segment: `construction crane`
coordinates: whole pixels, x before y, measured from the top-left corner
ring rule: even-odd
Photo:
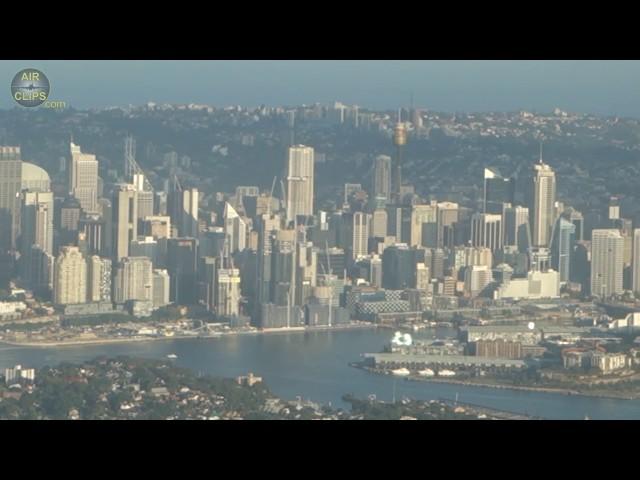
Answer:
[[[129,182],[133,181],[135,174],[143,175],[143,190],[153,192],[154,190],[152,185],[135,159],[136,144],[133,136],[127,135],[124,141],[124,170],[125,180]]]
[[[274,176],[273,179],[269,197],[269,201],[268,206],[267,213],[270,218],[271,215],[272,205],[273,199],[273,195],[277,178],[277,176]]]

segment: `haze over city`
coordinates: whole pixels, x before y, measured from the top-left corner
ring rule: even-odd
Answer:
[[[29,67],[40,69],[48,75],[52,86],[51,97],[64,100],[74,108],[138,105],[151,101],[161,103],[201,103],[221,106],[296,105],[340,101],[376,109],[392,109],[409,105],[412,93],[416,107],[445,112],[465,111],[470,112],[532,110],[547,113],[557,107],[571,112],[640,117],[640,102],[637,79],[640,75],[640,63],[635,61],[562,61],[552,60],[516,61],[508,60],[474,61],[344,60],[301,60],[145,61],[47,61],[4,61],[0,63],[0,83],[8,85],[17,71]],[[11,98],[1,97],[0,108],[13,108]]]

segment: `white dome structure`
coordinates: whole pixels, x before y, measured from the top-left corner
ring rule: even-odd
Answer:
[[[44,169],[37,165],[22,161],[22,178],[21,189],[23,190],[27,189],[33,192],[46,192],[50,191],[50,185],[51,183],[49,175]]]

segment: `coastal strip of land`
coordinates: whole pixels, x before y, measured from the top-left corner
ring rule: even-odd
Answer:
[[[401,378],[411,381],[459,385],[467,387],[477,387],[523,391],[574,396],[594,397],[599,398],[621,400],[640,400],[640,392],[636,393],[607,391],[589,391],[558,387],[533,386],[515,385],[501,383],[479,382],[474,381],[448,378],[429,377],[425,377],[414,375],[410,375]],[[354,363],[352,366],[362,369],[374,374],[386,374],[386,372],[380,371]]]
[[[312,326],[255,330],[241,331],[225,331],[206,334],[188,335],[154,336],[112,337],[90,338],[76,338],[67,340],[51,341],[18,341],[0,340],[0,345],[8,345],[14,347],[24,347],[53,348],[70,346],[103,345],[125,343],[136,343],[174,340],[195,339],[210,339],[234,336],[247,335],[267,335],[299,333],[345,331],[349,330],[370,329],[376,329],[376,324],[361,323],[356,324],[351,324],[335,326]]]

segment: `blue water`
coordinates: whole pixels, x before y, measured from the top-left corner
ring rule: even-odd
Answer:
[[[531,392],[516,391],[421,382],[412,382],[374,374],[348,366],[349,362],[358,361],[361,353],[380,351],[390,338],[390,331],[354,330],[350,331],[317,332],[235,336],[213,339],[195,339],[106,345],[74,346],[55,348],[20,348],[5,346],[0,347],[0,368],[21,364],[27,366],[38,367],[66,362],[81,362],[102,355],[113,356],[124,355],[148,358],[165,359],[167,354],[177,353],[176,365],[199,372],[228,377],[240,375],[250,372],[263,377],[274,393],[289,400],[298,396],[322,403],[330,403],[335,407],[347,407],[340,397],[348,392],[363,397],[373,393],[381,400],[392,400],[395,382],[396,398],[407,397],[421,399],[454,398],[458,394],[459,401],[554,419],[582,419],[587,415],[593,419],[640,419],[640,401],[606,399]]]

